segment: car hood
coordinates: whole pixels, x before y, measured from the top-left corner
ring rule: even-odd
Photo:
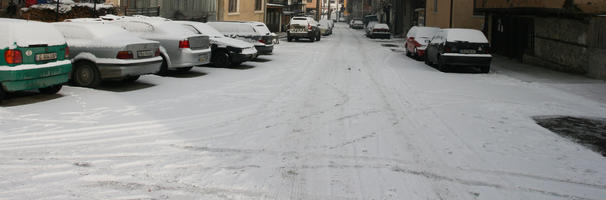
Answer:
[[[245,48],[254,47],[254,45],[250,43],[235,39],[226,37],[211,37],[210,40],[215,43],[221,45],[229,46],[239,48]]]

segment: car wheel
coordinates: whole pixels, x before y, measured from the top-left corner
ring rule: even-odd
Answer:
[[[94,88],[98,86],[99,85],[101,81],[100,74],[97,69],[97,68],[94,64],[90,62],[83,61],[75,64],[75,70],[73,71],[72,80],[74,84],[78,86]]]
[[[291,37],[287,37],[287,40],[288,42],[292,42],[293,38]]]
[[[168,71],[168,67],[167,60],[163,55],[162,57],[163,60],[160,70],[155,74],[160,75],[165,75]]]
[[[59,85],[55,85],[43,88],[40,88],[38,89],[40,93],[45,94],[55,94],[59,92],[62,87],[62,86],[60,83]]]
[[[189,71],[194,67],[192,66],[193,67],[188,67],[176,68],[176,71],[179,72],[185,72]]]
[[[308,39],[312,42],[316,41],[315,40],[315,37],[314,36],[310,36]]]
[[[316,38],[316,41],[320,41],[321,39],[321,35],[319,32]]]
[[[211,59],[215,67],[225,68],[230,66],[229,54],[227,52],[220,50],[222,51],[218,51],[212,54],[212,59]]]
[[[481,66],[480,69],[482,73],[489,73],[490,71],[490,65],[486,65],[488,66]]]
[[[128,76],[126,77],[121,81],[126,82],[134,82],[140,78],[140,76],[138,75],[134,75],[136,76]]]
[[[231,65],[233,67],[239,66],[244,62],[232,62]]]

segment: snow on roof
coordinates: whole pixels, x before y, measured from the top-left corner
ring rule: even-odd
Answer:
[[[462,41],[467,41],[473,43],[488,43],[487,39],[481,31],[473,29],[444,29],[447,35],[447,41],[451,42]]]
[[[74,3],[73,1],[69,0],[63,0],[66,2],[64,3],[59,4],[59,13],[64,14],[71,11],[73,7],[77,6],[84,7],[94,8],[95,6],[93,3]],[[22,8],[21,10],[25,12],[32,8],[37,9],[43,9],[56,10],[57,6],[57,5],[53,3],[48,3],[50,4],[37,4],[33,5],[28,8]],[[96,11],[102,9],[107,8],[113,8],[114,6],[113,5],[103,4],[96,4]],[[68,2],[71,1],[71,3]]]
[[[70,46],[74,44],[72,39],[89,40],[93,40],[98,41],[91,44],[97,46],[122,46],[126,44],[139,43],[157,43],[152,41],[142,39],[138,37],[134,34],[127,31],[117,26],[109,24],[97,23],[81,23],[61,22],[52,24],[66,37]],[[90,44],[85,44],[90,46]]]
[[[16,46],[25,47],[32,45],[36,45],[45,44],[51,46],[61,45],[66,43],[62,34],[51,25],[47,23],[14,19],[0,19],[0,27],[4,27],[0,31],[0,49],[7,48],[15,48]]]
[[[421,38],[430,38],[434,36],[440,29],[441,28],[433,27],[417,27],[415,30],[415,31],[412,36],[412,37]]]
[[[378,29],[389,29],[389,26],[386,24],[378,23],[379,24],[375,24],[373,27],[373,28]]]
[[[190,25],[196,28],[196,30],[197,30],[203,34],[206,35],[213,37],[224,37],[224,35],[220,32],[214,28],[209,25],[205,23],[189,21],[176,21],[174,22],[186,25]]]

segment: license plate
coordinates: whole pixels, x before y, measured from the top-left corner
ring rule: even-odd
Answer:
[[[459,53],[468,54],[475,54],[476,52],[476,50],[463,49],[459,51],[461,52]]]
[[[305,33],[308,32],[304,29],[294,29],[293,33]]]
[[[53,60],[57,59],[57,53],[45,53],[43,54],[37,54],[35,59],[37,60],[35,61],[42,61]]]
[[[154,52],[150,50],[146,50],[144,51],[138,51],[137,53],[139,58],[140,57],[152,57],[154,54]]]

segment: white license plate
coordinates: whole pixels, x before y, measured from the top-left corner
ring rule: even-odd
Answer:
[[[40,61],[53,60],[57,59],[57,53],[45,53],[43,54],[37,54],[35,59],[37,60],[35,61]]]
[[[144,51],[138,51],[137,53],[139,58],[140,57],[152,57],[154,54],[154,52],[150,50],[146,50]]]
[[[459,51],[461,52],[459,53],[468,54],[475,54],[476,52],[476,50],[463,49]]]
[[[295,29],[294,28],[293,33],[305,33],[308,32],[304,29]]]

